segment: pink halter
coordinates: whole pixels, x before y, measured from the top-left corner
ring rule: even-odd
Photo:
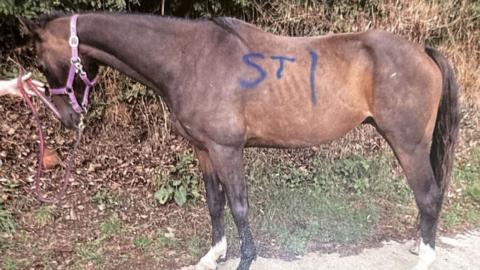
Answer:
[[[86,73],[83,69],[80,58],[78,54],[79,39],[77,35],[77,29],[76,29],[78,14],[71,16],[70,25],[70,36],[68,42],[71,48],[71,57],[70,61],[71,63],[68,75],[66,86],[59,88],[50,89],[50,93],[53,95],[66,95],[70,98],[70,103],[74,111],[80,114],[87,112],[88,102],[90,89],[94,86],[96,82],[96,78],[91,81],[88,78]],[[74,78],[77,73],[85,85],[85,90],[83,95],[83,99],[81,105],[77,101],[73,87]]]

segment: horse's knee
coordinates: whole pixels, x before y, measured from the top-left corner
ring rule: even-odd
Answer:
[[[209,212],[212,219],[217,219],[223,217],[223,213],[225,205],[226,200],[224,194],[222,193],[220,194],[219,194],[214,198],[210,200],[208,200]]]
[[[218,207],[214,207],[216,208],[210,210],[210,214],[211,220],[217,220],[223,218],[223,208]]]

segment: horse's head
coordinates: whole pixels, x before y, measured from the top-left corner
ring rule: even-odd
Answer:
[[[81,114],[85,112],[88,104],[88,97],[90,89],[94,83],[94,79],[98,72],[98,65],[89,56],[87,50],[80,50],[79,43],[79,38],[76,33],[76,18],[70,17],[60,17],[55,17],[42,19],[36,22],[21,18],[20,20],[25,29],[27,35],[32,43],[37,55],[37,67],[45,76],[49,84],[52,102],[57,109],[61,117],[61,122],[68,128],[72,129],[77,128],[81,118]]]

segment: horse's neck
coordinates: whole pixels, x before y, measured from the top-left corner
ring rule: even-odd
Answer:
[[[193,31],[194,26],[183,21],[145,16],[112,15],[98,14],[86,14],[79,18],[79,37],[86,46],[90,56],[101,63],[118,70],[138,81],[157,91],[168,99],[170,90],[176,86],[178,77],[171,74],[182,74],[182,48],[185,44],[185,32]]]

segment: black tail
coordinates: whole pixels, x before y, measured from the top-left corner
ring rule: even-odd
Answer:
[[[435,62],[438,66],[442,74],[443,80],[443,86],[442,95],[437,115],[432,141],[430,156],[431,163],[436,181],[442,192],[442,200],[448,187],[450,175],[453,166],[455,145],[457,140],[459,127],[458,89],[458,87],[453,70],[447,59],[435,49],[426,47],[425,51]],[[442,203],[440,201],[440,208]]]

